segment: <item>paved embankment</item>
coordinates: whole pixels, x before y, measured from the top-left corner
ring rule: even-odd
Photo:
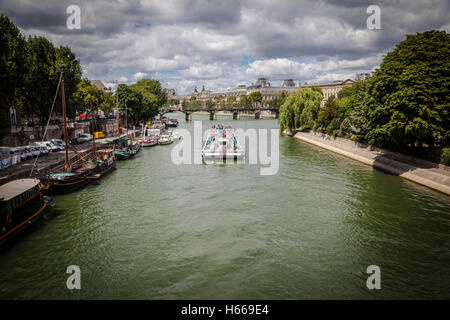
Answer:
[[[0,171],[0,185],[1,185],[15,179],[27,178],[30,177],[30,173],[36,161],[36,166],[33,171],[32,177],[37,177],[41,175],[48,169],[57,165],[64,163],[65,159],[65,153],[62,151],[59,152],[53,153],[43,156],[39,156],[37,160],[34,158],[27,160]],[[69,151],[69,157],[74,155],[73,151]]]
[[[0,185],[4,184],[12,180],[33,177],[41,177],[48,169],[64,163],[65,159],[65,151],[60,151],[58,152],[52,152],[47,155],[40,155],[36,162],[36,158],[29,159],[5,169],[0,170]],[[76,146],[78,152],[83,152],[92,150],[92,146],[91,142],[85,142],[82,144]],[[115,136],[102,139],[96,139],[97,148],[101,148],[112,140],[116,138]],[[130,130],[130,134],[138,134],[140,130]],[[70,150],[69,153],[69,158],[74,156],[74,151]],[[30,173],[35,163],[36,165],[31,176]],[[121,137],[127,136],[126,134],[122,134]]]
[[[340,138],[334,139],[328,135],[310,132],[297,132],[293,137],[297,139],[320,147],[372,166],[383,171],[400,176],[407,179],[450,195],[450,168],[446,166],[382,149],[355,143],[351,140]]]

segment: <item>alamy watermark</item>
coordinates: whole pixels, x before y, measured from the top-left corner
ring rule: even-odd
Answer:
[[[66,287],[70,290],[79,289],[77,290],[81,289],[81,271],[79,266],[75,265],[71,265],[67,267],[66,273],[71,275],[67,279],[66,283]]]
[[[81,29],[81,10],[79,6],[77,5],[71,5],[67,7],[66,12],[69,15],[66,21],[66,25],[69,30],[80,29]]]
[[[381,289],[381,270],[379,266],[375,265],[371,265],[367,267],[366,273],[371,275],[367,278],[366,285],[369,290],[377,289]]]
[[[246,156],[245,163],[254,165],[261,164],[260,175],[274,175],[278,173],[279,167],[279,141],[280,129],[255,129],[251,128],[244,131],[243,129],[235,129],[234,134],[243,146],[248,138],[249,143],[245,153]],[[203,132],[202,121],[194,121],[194,129],[193,138],[189,130],[181,128],[177,130],[182,139],[178,144],[173,147],[171,154],[171,160],[175,165],[186,164],[201,164],[208,161],[203,159],[201,152],[205,135],[208,132]],[[270,143],[268,139],[270,133]],[[270,144],[270,152],[268,153]]]
[[[366,25],[369,30],[377,30],[381,29],[381,10],[379,6],[377,5],[371,5],[367,7],[366,13],[371,15],[367,18],[366,23]]]

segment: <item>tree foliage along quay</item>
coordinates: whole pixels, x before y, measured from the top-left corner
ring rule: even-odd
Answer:
[[[394,49],[385,56],[380,66],[368,80],[357,81],[350,87],[343,88],[339,93],[337,98],[331,97],[327,100],[325,106],[318,111],[313,106],[317,106],[317,99],[307,92],[313,90],[303,89],[288,97],[281,107],[279,120],[281,129],[289,131],[298,128],[311,128],[317,131],[326,132],[334,136],[347,136],[357,141],[419,156],[432,160],[450,164],[450,152],[448,148],[450,136],[450,59],[450,35],[444,31],[429,31],[413,35],[407,35],[405,40],[398,43]]]
[[[50,41],[43,37],[30,37],[26,39],[22,36],[18,28],[5,16],[1,14],[0,19],[0,88],[0,104],[2,120],[6,120],[10,107],[14,106],[18,108],[23,116],[38,117],[41,123],[45,122],[48,118],[59,78],[62,64],[64,65],[67,108],[68,117],[74,117],[77,110],[73,100],[78,85],[81,80],[81,66],[71,49],[63,46],[56,48]],[[9,127],[9,121],[1,121],[3,135]],[[59,112],[61,106],[59,100],[55,110]]]
[[[120,110],[124,111],[126,110],[128,114],[128,118],[131,123],[135,123],[141,120],[145,122],[158,114],[159,108],[166,103],[167,97],[165,90],[161,86],[159,80],[147,79],[143,79],[129,86],[125,84],[119,84],[117,92],[119,99],[119,106]]]
[[[92,98],[92,104],[94,111],[101,110],[105,112],[112,112],[115,105],[114,98],[108,93],[100,89],[94,85],[87,79],[83,78],[78,85],[76,91],[74,95],[72,104],[75,109],[79,111],[86,112],[90,113],[90,101]]]
[[[73,119],[78,113],[89,111],[89,95],[91,95],[94,109],[109,112],[115,108],[115,101],[114,97],[91,84],[88,79],[82,79],[82,69],[79,61],[69,47],[56,47],[47,39],[43,37],[30,37],[26,40],[19,30],[5,15],[0,15],[0,138],[7,133],[9,126],[9,107],[15,106],[22,116],[31,118],[37,117],[41,124],[45,124],[49,116],[59,78],[62,64],[64,68],[64,78],[67,112],[67,117]],[[148,79],[143,79],[130,86],[122,85],[122,89],[126,92],[121,94],[121,108],[127,102],[128,113],[135,120],[146,120],[157,114],[159,109],[166,102],[167,96],[159,81]],[[61,114],[61,99],[56,99],[54,113]]]
[[[289,131],[296,128],[312,128],[320,110],[320,103],[322,99],[322,94],[317,91],[305,88],[303,88],[289,95],[284,103],[280,108],[279,118],[280,128],[282,131],[287,130]]]

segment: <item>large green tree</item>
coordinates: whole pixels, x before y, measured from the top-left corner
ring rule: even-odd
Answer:
[[[77,109],[76,103],[75,105],[73,100],[79,84],[81,80],[82,72],[80,62],[70,48],[65,46],[60,47],[55,49],[56,56],[55,65],[55,69],[58,74],[63,66],[64,70],[64,78],[65,92],[67,111],[67,116],[70,118],[74,118],[77,112],[82,111]]]
[[[253,106],[257,107],[260,102],[261,104],[262,100],[262,96],[260,92],[261,91],[253,91],[255,92],[251,92],[248,97],[253,105]]]
[[[134,123],[142,119],[143,109],[143,95],[140,90],[131,87],[125,84],[119,84],[117,90],[116,94],[118,94],[119,106],[119,110],[122,112],[127,112],[128,123]]]
[[[317,91],[305,88],[303,88],[298,91],[291,94],[287,97],[285,103],[280,108],[279,121],[281,130],[291,131],[291,130],[299,128],[312,128],[320,110],[320,103],[322,99],[322,94]]]
[[[269,103],[268,103],[270,108],[278,109],[283,105],[285,101],[287,96],[285,92],[286,91],[282,91],[280,95],[269,101]]]
[[[23,106],[23,111],[29,116],[36,116],[40,119],[40,123],[44,125],[49,116],[59,77],[56,60],[56,50],[52,43],[47,39],[43,37],[30,37],[28,40],[28,53],[27,62],[30,68],[26,78],[25,85],[26,89],[24,93],[22,102]]]
[[[20,33],[19,29],[4,15],[0,15],[0,138],[4,135],[9,127],[9,108],[14,105],[17,105],[17,101],[23,92],[25,78],[28,72],[28,64],[26,63],[27,45],[25,38]]]
[[[410,148],[416,145],[421,149],[423,142],[432,148],[436,137],[443,135],[450,130],[450,120],[449,116],[450,108],[450,38],[448,33],[444,31],[429,31],[413,35],[407,35],[406,39],[397,44],[395,48],[385,56],[379,68],[367,82],[367,93],[363,110],[364,115],[367,119],[367,131],[366,138],[370,143],[402,150]]]
[[[90,112],[90,101],[92,98],[92,104],[94,111],[100,110],[106,112],[111,112],[115,106],[115,102],[113,97],[109,93],[105,92],[94,85],[86,78],[83,78],[77,86],[77,89],[72,99],[73,108],[80,111],[85,111]]]

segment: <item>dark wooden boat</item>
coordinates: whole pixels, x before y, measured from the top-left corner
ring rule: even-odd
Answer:
[[[43,212],[47,205],[46,199],[42,194],[39,187],[40,181],[37,179],[21,179],[12,181],[0,186],[0,245],[4,244],[7,241],[38,220],[42,216]]]
[[[61,91],[64,127],[65,157],[65,161],[64,166],[60,165],[50,169],[48,173],[44,176],[41,179],[43,187],[43,192],[47,194],[57,194],[71,192],[76,190],[90,182],[88,178],[96,168],[97,164],[92,157],[95,151],[95,147],[93,152],[79,153],[70,159],[68,157],[68,141],[66,117],[66,109],[64,89],[64,80],[63,71],[61,71]]]
[[[96,151],[96,157],[97,165],[95,169],[88,178],[91,180],[96,180],[113,171],[116,167],[116,163],[117,163],[114,151],[113,149],[102,149]]]

